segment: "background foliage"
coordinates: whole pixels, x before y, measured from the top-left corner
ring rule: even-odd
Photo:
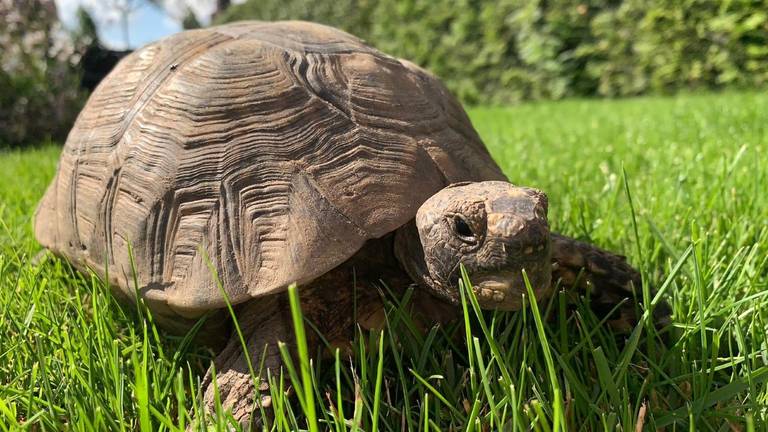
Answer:
[[[35,143],[48,139],[61,139],[65,138],[85,98],[85,94],[80,88],[79,74],[76,67],[79,56],[79,46],[86,34],[70,34],[63,29],[57,19],[55,6],[51,0],[0,0],[0,145],[16,145],[27,142]]]
[[[530,99],[559,99],[567,97],[614,97],[706,89],[763,87],[768,79],[768,0],[286,0],[248,0],[217,12],[216,22],[249,19],[271,20],[304,19],[339,27],[366,40],[387,53],[412,60],[438,74],[464,103],[501,105]],[[48,139],[63,140],[88,92],[79,87],[83,65],[80,60],[89,47],[99,46],[93,23],[83,12],[78,30],[66,33],[57,20],[53,0],[0,0],[0,105],[0,146],[29,144]],[[183,24],[188,28],[200,25],[189,13]]]
[[[220,22],[244,19],[276,20],[281,19],[302,19],[324,23],[347,30],[390,54],[410,59],[439,75],[464,102],[502,104],[528,99],[557,99],[570,96],[599,96],[610,97],[711,88],[764,86],[768,78],[768,0],[343,0],[249,0],[242,4],[232,6],[218,18]]]

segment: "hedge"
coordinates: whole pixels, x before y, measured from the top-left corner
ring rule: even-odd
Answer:
[[[87,95],[80,87],[80,79],[77,67],[79,56],[75,39],[65,31],[58,21],[54,0],[0,0],[0,73],[0,147],[33,145],[49,139],[61,141],[65,138]]]
[[[388,53],[411,60],[433,71],[465,102],[502,104],[531,99],[555,99],[574,96],[584,97],[597,96],[610,97],[729,87],[762,87],[768,80],[768,0],[450,0],[250,0],[233,6],[217,18],[219,22],[246,19],[274,20],[301,19],[324,23],[349,31]]]

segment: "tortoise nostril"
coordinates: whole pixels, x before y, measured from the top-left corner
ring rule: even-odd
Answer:
[[[524,256],[539,255],[546,251],[549,240],[549,231],[537,227],[528,227],[520,232],[517,236],[513,237],[510,242],[511,249],[518,251]]]

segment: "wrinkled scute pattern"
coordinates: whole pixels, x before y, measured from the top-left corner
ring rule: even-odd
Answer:
[[[131,297],[137,288],[153,308],[192,317],[226,303],[210,269],[214,269],[232,303],[282,290],[292,282],[306,283],[337,266],[355,253],[367,239],[378,238],[411,220],[421,203],[445,185],[455,181],[504,178],[458,104],[432,75],[409,63],[382,54],[352,36],[329,27],[301,22],[245,22],[180,33],[141,49],[124,59],[95,91],[70,134],[63,151],[58,172],[37,211],[35,229],[39,242],[83,268],[91,268]],[[137,287],[133,283],[131,252],[136,271]]]

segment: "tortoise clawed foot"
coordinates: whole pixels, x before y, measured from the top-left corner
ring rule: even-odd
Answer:
[[[262,430],[264,425],[272,416],[272,402],[267,382],[256,378],[259,383],[256,387],[254,379],[250,374],[231,369],[216,374],[214,385],[212,370],[207,372],[203,382],[204,393],[203,398],[204,407],[207,415],[225,415],[230,416],[239,424],[243,431],[257,431]],[[233,424],[230,429],[235,430]]]
[[[640,318],[640,309],[635,302],[642,300],[642,280],[639,272],[628,264],[625,257],[605,251],[595,246],[553,233],[552,238],[552,283],[557,284],[568,293],[570,297],[586,297],[591,308],[598,318],[607,320],[607,324],[615,331],[622,333],[630,332],[637,324]],[[652,319],[657,327],[662,327],[669,323],[670,307],[663,301],[655,306]]]

